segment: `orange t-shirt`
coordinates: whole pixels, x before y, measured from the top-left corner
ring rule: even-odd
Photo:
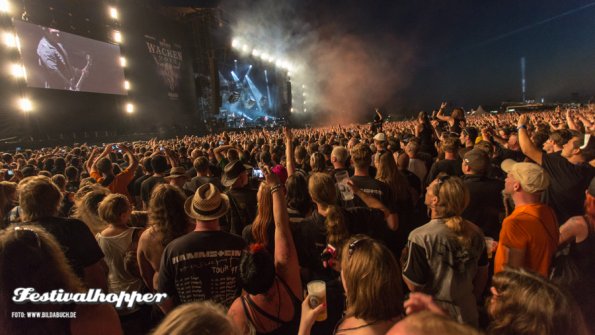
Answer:
[[[129,183],[134,179],[134,175],[136,168],[137,164],[133,164],[127,168],[123,171],[114,177],[114,179],[111,184],[107,187],[112,193],[116,193],[125,195],[129,200],[132,203],[133,200],[130,195],[127,188]],[[98,182],[96,183],[101,183],[104,179],[100,173],[96,171],[92,171],[90,175],[93,178]]]
[[[541,203],[537,204],[530,204],[516,207],[514,211],[508,217],[504,219],[500,235],[499,246],[504,246],[510,248],[525,250],[525,257],[523,268],[529,269],[547,277],[549,274],[552,258],[558,246],[559,234],[559,229],[554,211],[547,205]],[[504,248],[498,247],[494,262],[494,274],[504,270],[505,254]]]

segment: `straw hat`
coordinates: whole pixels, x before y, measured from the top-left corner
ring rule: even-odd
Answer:
[[[193,197],[187,199],[184,206],[186,214],[195,219],[203,221],[208,221],[217,219],[225,215],[229,207],[229,200],[227,195],[221,193],[213,184],[209,183],[201,186],[197,189]]]

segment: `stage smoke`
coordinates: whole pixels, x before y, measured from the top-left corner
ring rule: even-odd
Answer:
[[[299,4],[298,0],[288,1],[263,0],[238,7],[238,3],[229,1],[221,5],[229,12],[233,12],[234,24],[232,30],[232,36],[284,59],[291,64],[291,81],[294,88],[292,95],[296,98],[293,106],[297,111],[305,109],[319,113],[314,119],[326,124],[343,124],[359,121],[369,121],[373,116],[373,107],[386,107],[389,112],[397,106],[388,105],[393,96],[409,84],[414,67],[414,52],[409,43],[390,34],[369,36],[351,33],[348,27],[343,27],[337,24],[325,23],[315,26],[300,17],[300,13],[295,9]],[[304,91],[299,89],[303,84],[307,89],[307,105],[299,105],[304,101],[298,101]]]

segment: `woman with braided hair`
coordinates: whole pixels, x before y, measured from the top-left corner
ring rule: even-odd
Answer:
[[[431,221],[411,232],[409,236],[406,261],[404,267],[403,276],[407,285],[411,291],[419,291],[434,296],[437,303],[455,319],[474,326],[478,325],[478,313],[475,299],[480,297],[486,283],[488,263],[484,237],[479,228],[471,222],[464,220],[461,216],[469,201],[468,192],[459,177],[442,176],[433,181],[427,188],[425,203],[431,211]]]

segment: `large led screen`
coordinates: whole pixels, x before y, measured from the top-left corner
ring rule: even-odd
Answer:
[[[124,87],[124,75],[120,59],[120,46],[64,32],[54,29],[22,21],[15,20],[14,24],[20,42],[22,59],[26,70],[26,80],[29,87],[125,95],[127,93]]]

